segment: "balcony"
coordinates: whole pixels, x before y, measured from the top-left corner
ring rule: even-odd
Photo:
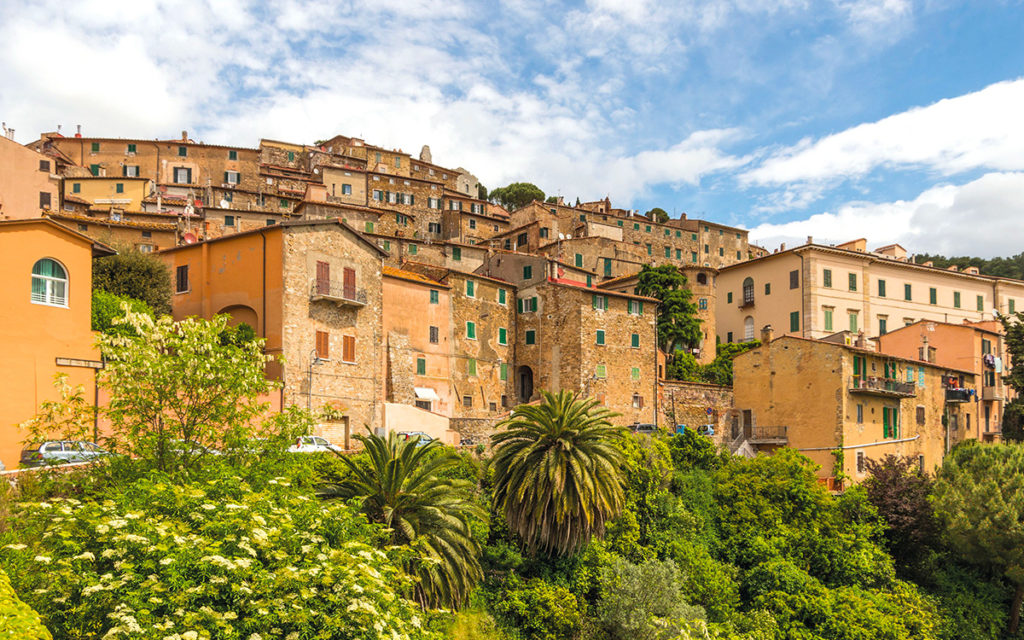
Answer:
[[[755,300],[753,291],[745,289],[743,292],[741,302],[739,306],[742,309],[754,306]]]
[[[915,397],[916,391],[914,383],[907,383],[901,382],[891,379],[872,377],[863,378],[855,375],[851,383],[850,392],[871,395],[900,398],[907,397]]]
[[[323,301],[329,301],[341,306],[364,307],[367,303],[365,290],[357,289],[354,284],[331,280],[316,279],[311,283],[310,302]]]
[[[982,392],[982,401],[1000,401],[1004,400],[1004,394],[1001,388],[996,386],[984,386]]]
[[[750,434],[748,441],[754,445],[784,445],[788,444],[788,426],[763,426],[757,425],[749,428]]]
[[[951,388],[947,388],[945,391],[945,403],[963,403],[972,401],[972,397],[969,389]]]

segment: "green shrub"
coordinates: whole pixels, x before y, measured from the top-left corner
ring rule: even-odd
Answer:
[[[89,502],[66,498],[18,505],[10,530],[1,536],[0,560],[9,569],[16,587],[40,614],[57,638],[127,637],[158,640],[183,637],[189,631],[210,639],[291,638],[393,638],[392,633],[413,638],[435,637],[419,627],[424,614],[401,595],[409,590],[409,581],[386,555],[370,546],[382,532],[344,504],[320,502],[293,487],[286,477],[268,479],[265,488],[256,491],[238,476],[225,475],[177,486],[165,475],[153,473],[105,500]]]
[[[91,327],[93,331],[123,334],[127,328],[113,323],[114,319],[123,317],[125,313],[122,305],[127,305],[130,311],[137,313],[144,313],[153,317],[154,312],[151,306],[140,300],[109,292],[101,289],[92,292]]]
[[[493,611],[503,622],[519,631],[527,640],[565,640],[579,637],[582,619],[576,597],[565,587],[536,578],[523,582],[513,578],[508,587],[500,592],[492,606]]]
[[[43,625],[38,614],[18,597],[11,585],[6,573],[0,568],[0,638],[7,638],[21,640],[52,640],[52,636]]]
[[[682,576],[672,560],[660,561],[654,560],[637,565],[617,557],[604,571],[602,577],[602,595],[596,609],[601,626],[611,640],[670,640],[680,637],[693,621],[704,619],[704,609],[687,604],[681,588]]]

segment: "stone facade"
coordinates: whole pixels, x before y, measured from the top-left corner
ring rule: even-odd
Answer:
[[[640,248],[629,244],[598,236],[589,236],[562,240],[543,245],[539,249],[540,253],[554,257],[574,266],[591,271],[603,279],[627,276],[637,273],[644,265],[653,262]]]
[[[737,422],[738,412],[734,409],[733,388],[701,383],[670,380],[660,380],[659,385],[659,425],[671,432],[675,431],[678,425],[683,425],[700,433],[708,435],[718,445],[727,445],[740,434],[734,432],[733,427]]]

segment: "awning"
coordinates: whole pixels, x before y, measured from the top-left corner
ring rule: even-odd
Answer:
[[[433,389],[429,388],[415,387],[415,394],[418,399],[421,399],[434,401],[439,400],[439,397]]]

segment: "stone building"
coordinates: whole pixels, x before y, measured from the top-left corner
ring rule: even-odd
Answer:
[[[31,218],[38,218],[45,212],[60,210],[60,180],[54,160],[43,154],[23,146],[4,136],[0,136],[0,220]]]
[[[82,214],[62,211],[47,214],[47,217],[90,237],[99,242],[123,250],[136,250],[146,253],[176,246],[179,238],[179,226],[175,220],[153,220],[154,216],[143,214],[132,214],[117,212]]]
[[[569,282],[547,279],[542,282],[519,289],[517,305],[515,390],[519,402],[527,402],[537,398],[540,389],[555,392],[565,389],[595,398],[620,415],[616,420],[620,424],[655,423],[657,419],[656,386],[657,359],[656,330],[656,300],[612,291],[600,292]]]
[[[996,319],[958,324],[930,321],[920,321],[896,329],[877,338],[878,351],[902,357],[922,359],[940,366],[973,371],[979,392],[973,399],[977,403],[977,416],[972,437],[981,441],[994,441],[1000,439],[1004,405],[1016,398],[1016,392],[1004,381],[1003,374],[1011,365],[1002,325]]]
[[[282,381],[280,406],[298,405],[316,410],[330,403],[346,410],[345,421],[319,424],[319,432],[340,445],[351,446],[351,434],[380,427],[383,422],[384,356],[385,344],[382,322],[382,250],[346,224],[334,219],[286,222],[195,244],[165,250],[158,254],[172,270],[174,289],[172,304],[175,319],[193,316],[209,318],[218,313],[229,313],[235,323],[247,322],[266,343],[266,354],[285,359],[268,365],[268,377]]]
[[[578,268],[590,270],[604,279],[610,278],[627,277],[640,271],[644,265],[656,262],[645,254],[639,247],[602,236],[586,236],[555,240],[543,245],[538,249],[539,253],[557,258]]]
[[[792,336],[773,337],[770,326],[762,334],[762,345],[734,358],[734,395],[744,439],[757,450],[770,451],[788,445],[820,464],[819,477],[827,479],[843,474],[857,483],[866,476],[865,461],[893,454],[917,459],[922,469],[932,471],[956,442],[974,436],[977,419],[975,375],[970,371],[876,352],[852,346]]]

